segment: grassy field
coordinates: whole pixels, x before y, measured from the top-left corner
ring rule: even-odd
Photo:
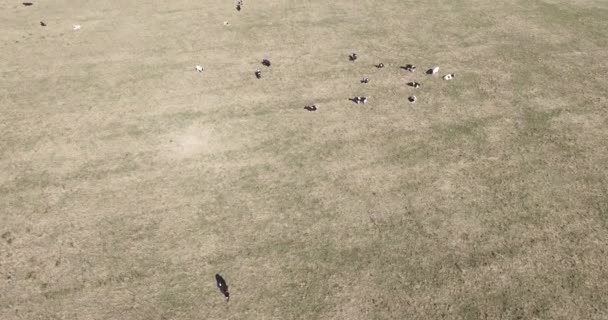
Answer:
[[[19,1],[0,1],[0,319],[351,319],[608,319],[608,2],[600,0],[383,0],[246,0],[242,12],[235,11],[232,1],[66,1],[36,1],[28,8]],[[215,286],[214,274],[221,273],[230,285],[231,299],[227,304]],[[424,70],[435,65],[458,76],[453,82],[424,74]],[[258,81],[253,74],[264,57],[273,61]],[[369,103],[359,106],[347,100],[354,95],[369,95]],[[398,68],[408,62],[420,66],[414,74]],[[424,84],[420,90],[407,87],[404,83],[415,80]],[[307,113],[303,107],[316,102],[320,109]],[[405,100],[412,93],[419,98],[414,106]],[[351,51],[359,54],[357,62],[347,61]],[[368,86],[358,83],[363,76],[371,78]],[[198,63],[207,69],[201,74],[193,69]],[[385,69],[372,67],[382,61]]]

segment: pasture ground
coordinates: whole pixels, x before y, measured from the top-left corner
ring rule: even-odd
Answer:
[[[608,4],[601,0],[430,0],[426,1],[378,0],[249,0],[239,14],[230,1],[66,1],[38,1],[26,8],[18,1],[0,0],[0,278],[1,319],[604,319],[608,318],[608,109]],[[227,304],[214,285],[217,271],[226,277],[233,297]],[[440,65],[442,74],[456,72],[457,80],[448,82],[422,74],[425,68]],[[370,95],[370,103],[357,106],[346,99],[354,95]],[[414,75],[398,68],[408,62],[420,66]],[[412,79],[424,83],[421,90],[404,86]],[[258,63],[268,57],[274,64],[268,71]],[[353,64],[346,57],[355,50],[361,58]],[[306,112],[304,105],[318,103],[318,112]],[[419,97],[415,106],[405,101],[412,92]],[[257,82],[252,73],[262,67],[263,79]],[[193,71],[197,63],[207,67],[203,74]],[[387,66],[379,71],[371,66],[380,61]],[[358,82],[365,75],[371,79],[366,87]]]

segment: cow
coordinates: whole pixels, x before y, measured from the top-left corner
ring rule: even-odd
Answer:
[[[402,66],[401,68],[407,71],[414,72],[416,70],[416,66],[412,64],[407,64],[406,66]]]
[[[216,283],[216,284],[221,293],[225,296],[227,302],[229,299],[230,295],[228,290],[228,286],[225,280],[221,275],[217,274],[215,275]]]
[[[439,67],[433,67],[435,68],[428,69],[426,73],[427,74],[432,75],[438,73],[439,69]]]
[[[361,103],[365,104],[367,102],[368,98],[369,97],[361,96],[356,96],[354,97],[349,99],[357,104]]]

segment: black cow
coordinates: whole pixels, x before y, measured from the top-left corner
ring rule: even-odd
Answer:
[[[350,61],[354,61],[358,59],[356,58],[358,58],[356,53],[351,53],[353,54],[349,55],[349,59]]]
[[[263,59],[262,62],[263,65],[267,67],[270,67],[271,66],[271,62],[267,59]]]
[[[216,283],[216,284],[221,293],[225,296],[227,302],[229,299],[230,295],[228,290],[228,286],[226,282],[222,276],[218,274],[215,275]]]

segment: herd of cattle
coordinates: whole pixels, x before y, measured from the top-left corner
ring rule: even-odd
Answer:
[[[357,104],[365,104],[369,101],[367,96],[355,96],[348,99]],[[404,66],[401,66],[400,68],[413,73],[418,68],[412,64],[408,64]],[[439,71],[439,67],[436,66],[425,71],[427,75],[436,75]],[[423,87],[420,82],[413,81],[406,84],[409,86],[417,89]],[[243,0],[236,0],[235,5],[237,11],[241,11],[244,5]],[[310,111],[317,111],[318,109],[317,105],[306,105],[303,109]],[[356,62],[358,58],[357,53],[353,53],[348,56],[350,62]],[[258,69],[253,73],[257,80],[262,79],[262,71]],[[454,72],[443,76],[443,80],[451,80],[455,78]],[[407,102],[416,103],[417,99],[416,95],[412,95],[407,98]],[[262,59],[262,65],[266,67],[271,67],[271,62],[267,59]],[[360,80],[360,84],[368,84],[370,80],[367,76]],[[381,62],[374,66],[379,69],[384,68],[384,64]],[[196,69],[199,72],[203,72],[203,67],[197,64]],[[224,25],[229,25],[229,22],[224,22]]]
[[[368,100],[368,96],[355,96],[348,99],[357,104],[361,103],[366,104]],[[413,73],[418,68],[412,64],[408,64],[399,68]],[[439,71],[439,67],[436,66],[427,70],[426,75],[436,75]],[[417,89],[423,87],[420,82],[413,81],[406,84],[409,86]],[[310,111],[314,111],[318,110],[317,105],[306,105],[303,109]],[[447,81],[456,78],[454,73],[443,75],[443,79]],[[256,79],[262,79],[262,71],[258,68],[254,73]],[[357,60],[359,56],[355,53],[353,53],[348,56],[350,61],[353,62]],[[271,67],[271,62],[267,59],[263,59],[261,64],[266,67]],[[411,103],[416,103],[417,98],[414,94],[406,99]],[[360,80],[360,84],[368,84],[370,80],[367,76]],[[200,73],[204,70],[202,66],[198,65],[194,68]],[[384,68],[384,64],[381,62],[374,66],[379,69]],[[242,0],[237,1],[238,8],[242,5]]]
[[[357,104],[361,103],[366,104],[368,100],[368,96],[355,96],[348,99]],[[417,68],[414,64],[408,64],[399,68],[414,73]],[[427,70],[426,75],[436,75],[439,71],[439,67],[436,66]],[[417,89],[423,87],[420,82],[413,81],[406,84],[409,86]],[[303,109],[310,111],[317,111],[318,107],[315,105],[306,105]],[[454,79],[456,74],[451,73],[443,76],[443,79],[447,81]],[[348,56],[350,61],[353,62],[357,60],[359,56],[355,53],[353,53]],[[253,73],[258,80],[262,78],[262,71],[258,69]],[[267,59],[263,59],[261,64],[266,67],[271,67],[271,62]],[[414,94],[406,99],[411,103],[416,103],[417,98]],[[360,84],[368,84],[370,80],[367,76],[360,80]],[[204,70],[202,66],[198,65],[194,68],[199,72],[203,72]],[[384,68],[384,64],[381,62],[374,66],[379,69]],[[242,6],[242,0],[239,0],[237,5]]]

